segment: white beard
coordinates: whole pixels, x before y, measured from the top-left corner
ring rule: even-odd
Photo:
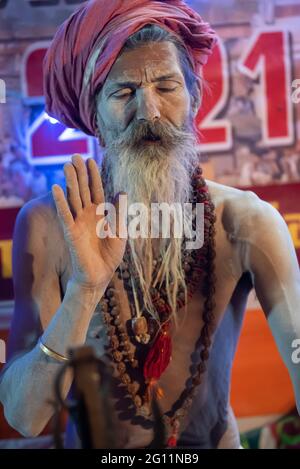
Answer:
[[[128,199],[128,206],[133,203],[142,203],[150,210],[151,204],[165,202],[169,204],[179,203],[183,209],[185,203],[189,202],[191,194],[191,176],[199,162],[200,153],[194,129],[179,129],[164,125],[163,134],[166,138],[159,143],[149,144],[140,141],[137,134],[131,141],[129,132],[126,137],[119,137],[115,135],[108,135],[102,168],[101,170],[106,200],[112,202],[117,194],[122,191],[126,192]],[[176,299],[179,286],[186,292],[186,287],[182,265],[181,245],[183,239],[172,236],[168,239],[153,239],[149,238],[128,239],[131,250],[131,256],[139,276],[139,286],[142,290],[144,301],[144,305],[152,315],[156,316],[149,292],[151,286],[161,285],[165,281],[169,303],[176,318]],[[153,278],[153,260],[159,253],[162,257],[162,266],[158,278]]]

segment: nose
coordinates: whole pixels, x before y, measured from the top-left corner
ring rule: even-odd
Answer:
[[[157,97],[153,94],[156,93],[150,88],[145,88],[137,90],[137,106],[136,117],[139,122],[144,120],[153,122],[161,117],[157,101]]]

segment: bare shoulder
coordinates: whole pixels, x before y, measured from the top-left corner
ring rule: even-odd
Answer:
[[[57,259],[62,259],[61,255],[64,248],[63,235],[61,227],[59,222],[53,197],[51,191],[43,196],[32,200],[26,203],[21,209],[17,217],[14,238],[14,244],[18,245],[21,247],[26,245],[28,249],[38,251],[38,257],[41,261],[47,257],[55,263]]]
[[[250,235],[255,226],[256,233],[263,229],[266,225],[275,225],[282,224],[283,220],[278,211],[269,203],[264,201],[256,195],[253,191],[237,189],[233,187],[227,186],[208,180],[206,181],[213,201],[220,214],[222,225],[225,230],[232,239],[239,238],[244,238]]]
[[[46,223],[52,222],[57,223],[57,215],[54,200],[51,192],[49,192],[43,196],[31,200],[24,205],[20,211],[20,216],[23,217],[29,218],[32,220],[37,219],[42,220]]]

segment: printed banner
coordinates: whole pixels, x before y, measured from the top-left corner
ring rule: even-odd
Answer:
[[[209,22],[219,35],[219,42],[204,71],[204,78],[209,87],[203,98],[203,105],[197,117],[197,124],[202,145],[202,159],[206,177],[221,183],[236,186],[263,186],[271,184],[282,184],[300,181],[300,145],[299,141],[300,119],[300,0],[256,0],[249,2],[238,0],[209,1],[203,0],[186,1]],[[30,199],[48,192],[54,182],[63,183],[62,165],[75,152],[101,160],[101,154],[96,140],[73,129],[69,129],[45,114],[42,78],[42,61],[48,46],[57,28],[82,2],[78,0],[0,0],[0,207],[18,206]]]

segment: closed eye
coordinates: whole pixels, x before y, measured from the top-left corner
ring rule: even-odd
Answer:
[[[114,98],[119,99],[125,98],[130,96],[134,94],[136,90],[129,90],[128,88],[128,91],[122,94],[116,94],[116,93],[112,95]],[[174,88],[161,88],[163,87],[156,88],[160,91],[164,93],[168,93],[177,90],[178,87],[177,86]]]
[[[176,90],[178,88],[176,87],[171,89],[167,88],[159,88],[158,87],[159,91],[166,92],[171,92]]]

